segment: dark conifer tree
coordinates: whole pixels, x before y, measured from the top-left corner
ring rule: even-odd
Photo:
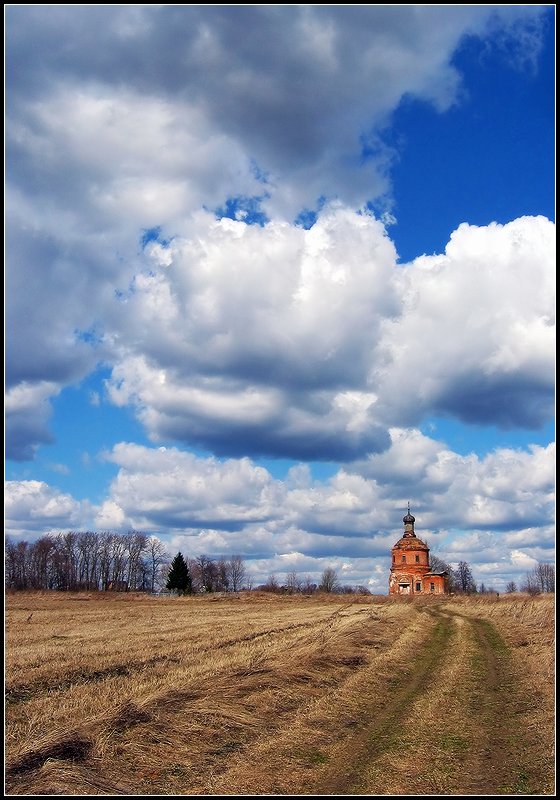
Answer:
[[[187,564],[180,551],[174,558],[172,562],[166,584],[166,588],[173,591],[176,591],[178,595],[190,594],[192,590],[192,583],[191,578]]]

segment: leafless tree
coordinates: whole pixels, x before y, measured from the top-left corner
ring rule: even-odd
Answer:
[[[150,536],[147,541],[147,557],[149,568],[149,583],[151,592],[154,593],[159,572],[161,567],[170,558],[166,551],[164,543],[155,536]],[[165,580],[162,584],[165,585]]]
[[[309,594],[313,594],[318,588],[316,583],[312,579],[310,575],[306,575],[303,579],[301,589],[302,593]]]
[[[276,575],[272,572],[268,577],[266,583],[262,587],[263,591],[275,592],[279,592],[280,588]]]
[[[448,583],[449,591],[452,592],[457,591],[455,573],[451,565],[443,559],[432,553],[430,553],[429,562],[430,570],[433,572],[448,572]]]
[[[215,591],[217,586],[218,572],[216,562],[206,555],[201,555],[192,560],[188,558],[188,565],[192,580],[193,591],[202,591],[211,592]]]
[[[90,590],[98,588],[99,582],[98,568],[100,553],[100,543],[98,534],[90,531],[78,533],[76,545],[78,553],[78,579],[80,587]]]
[[[133,530],[128,532],[124,538],[126,545],[127,564],[126,577],[126,583],[129,588],[143,590],[147,588],[145,584],[146,576],[146,571],[142,556],[148,551],[148,538],[146,534],[139,531]]]
[[[326,567],[322,574],[321,579],[318,587],[319,591],[330,593],[335,593],[340,590],[340,586],[336,570],[331,567]]]
[[[28,542],[24,541],[15,542],[8,538],[6,545],[6,556],[5,560],[6,580],[6,587],[21,590],[28,588],[28,582],[27,578],[28,570],[28,564],[27,553],[29,547]]]
[[[536,594],[542,592],[555,592],[555,569],[553,564],[543,562],[539,562],[532,571],[527,573],[525,582],[521,589],[532,594]]]
[[[302,580],[299,575],[295,571],[291,571],[286,574],[285,583],[286,591],[290,594],[298,593],[301,592]]]
[[[505,589],[506,593],[513,593],[517,591],[516,584],[514,581],[509,581],[511,582],[508,582]]]
[[[229,561],[229,574],[231,589],[235,592],[239,591],[242,587],[247,575],[245,563],[240,555],[233,555]]]
[[[29,588],[40,589],[48,589],[54,587],[54,577],[52,573],[52,558],[53,554],[56,549],[56,541],[53,536],[47,535],[42,537],[28,547],[28,582]]]
[[[27,542],[12,543],[9,539],[6,544],[5,575],[6,586],[12,588],[55,589],[68,591],[106,589],[110,584],[138,589],[148,588],[150,584],[150,565],[147,557],[148,537],[140,531],[131,531],[126,534],[67,531],[62,533],[44,535],[31,544]]]
[[[476,585],[473,578],[470,566],[466,561],[460,561],[456,570],[454,570],[454,576],[456,585],[455,587],[455,591],[468,594],[476,593]]]

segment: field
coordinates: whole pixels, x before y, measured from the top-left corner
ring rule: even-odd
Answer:
[[[70,795],[405,794],[554,794],[554,595],[413,599],[327,595],[289,596],[256,593],[182,598],[118,594],[13,593],[6,597],[6,793],[12,795],[66,794]]]

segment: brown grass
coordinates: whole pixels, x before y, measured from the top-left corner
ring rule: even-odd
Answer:
[[[509,647],[515,677],[525,697],[523,714],[516,724],[521,724],[531,744],[534,769],[540,770],[552,794],[553,777],[555,712],[555,594],[529,595],[522,592],[498,596],[486,595],[450,600],[448,608],[460,608],[460,613],[473,618],[489,620]]]
[[[244,593],[234,597],[158,598],[139,595],[23,593],[8,595],[6,603],[6,781],[9,794],[310,794],[329,775],[344,772],[348,750],[374,718],[390,717],[391,697],[398,698],[398,684],[412,680],[411,653],[428,645],[438,620],[431,608],[460,608],[461,614],[489,618],[530,666],[527,689],[539,692],[539,708],[549,724],[552,659],[552,599],[509,596],[496,603],[449,599],[446,603],[412,603],[386,597],[296,596]],[[445,693],[457,677],[443,676],[440,691]],[[442,697],[433,694],[434,715]],[[411,705],[422,700],[409,694]]]

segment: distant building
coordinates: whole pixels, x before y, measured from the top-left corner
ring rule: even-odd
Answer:
[[[410,514],[410,503],[407,513],[403,519],[404,527],[404,534],[397,542],[392,549],[392,562],[389,581],[389,594],[409,595],[424,594],[449,594],[449,577],[447,572],[431,572],[429,564],[429,549],[426,543],[419,539],[414,532],[415,517]]]

